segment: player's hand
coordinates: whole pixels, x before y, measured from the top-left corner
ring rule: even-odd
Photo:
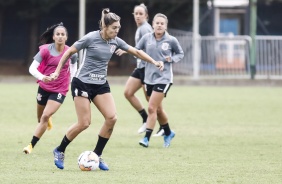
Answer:
[[[164,67],[164,65],[163,61],[157,61],[156,63],[155,61],[155,66],[159,68],[160,71],[163,71]]]
[[[55,72],[51,74],[50,73],[50,78],[51,76],[52,80],[56,80],[57,79],[59,75]]]
[[[115,52],[116,55],[120,56],[128,52],[121,50],[123,49],[117,49]]]
[[[53,79],[49,76],[44,76],[42,79],[43,82],[46,83],[53,81],[51,80]]]
[[[167,62],[172,62],[172,61],[170,56],[166,56],[165,58]]]

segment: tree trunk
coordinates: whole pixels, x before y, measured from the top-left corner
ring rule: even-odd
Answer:
[[[23,64],[25,67],[29,67],[33,60],[33,58],[37,52],[38,50],[38,40],[39,34],[38,23],[39,19],[37,18],[35,18],[30,20],[30,25],[29,38],[28,51],[25,59]]]

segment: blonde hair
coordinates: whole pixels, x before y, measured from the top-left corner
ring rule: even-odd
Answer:
[[[168,26],[168,20],[167,16],[161,13],[157,13],[154,17],[153,19],[153,23],[157,17],[160,17],[165,19]]]
[[[115,22],[121,21],[120,20],[121,18],[117,15],[114,13],[110,12],[110,9],[108,8],[106,8],[102,10],[101,20],[99,21],[99,25],[100,29],[101,29],[110,25]]]

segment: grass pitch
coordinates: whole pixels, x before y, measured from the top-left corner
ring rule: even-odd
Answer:
[[[97,141],[97,135],[104,119],[92,103],[92,123],[90,127],[79,135],[69,146],[66,151],[65,170],[59,170],[54,166],[52,151],[61,141],[67,129],[76,119],[73,101],[69,92],[63,105],[53,117],[54,126],[52,130],[45,133],[30,155],[23,154],[22,150],[30,141],[36,126],[36,100],[37,84],[28,84],[0,84],[0,91],[0,149],[1,153],[0,162],[0,176],[1,184],[12,183],[54,183],[58,184],[75,183],[138,183],[142,184],[152,183],[156,184],[171,183],[179,184],[196,183],[202,184],[207,183],[224,183],[228,184],[235,183],[245,184],[262,183],[281,183],[282,177],[282,88],[260,87],[206,87],[172,86],[163,104],[168,114],[170,126],[176,132],[176,136],[173,140],[170,148],[166,149],[162,147],[163,143],[163,137],[152,137],[149,148],[140,147],[138,142],[143,136],[136,133],[141,124],[140,117],[123,97],[123,85],[112,85],[111,87],[118,111],[118,120],[111,138],[104,151],[103,157],[110,167],[110,171],[106,172],[98,170],[93,172],[86,172],[80,171],[77,165],[77,158],[82,151],[93,150]],[[140,91],[138,95],[146,105],[143,95]]]

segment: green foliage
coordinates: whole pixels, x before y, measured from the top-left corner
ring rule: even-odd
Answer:
[[[92,104],[92,123],[90,127],[79,135],[70,145],[67,149],[64,170],[59,170],[54,166],[52,151],[61,141],[67,129],[76,119],[74,107],[70,92],[61,108],[53,117],[54,128],[50,131],[46,131],[42,138],[30,155],[23,154],[22,150],[30,141],[36,125],[36,100],[37,84],[0,84],[0,90],[0,125],[1,164],[0,173],[1,183],[24,183],[28,184],[41,183],[123,183],[154,183],[158,184],[165,183],[197,183],[201,184],[208,183],[231,183],[250,184],[281,183],[282,158],[281,153],[282,127],[281,113],[282,105],[282,89],[266,87],[210,87],[172,86],[163,104],[168,115],[171,128],[176,131],[176,136],[172,142],[171,147],[167,149],[162,147],[163,141],[162,137],[151,137],[150,148],[144,148],[138,145],[138,141],[144,136],[137,134],[137,130],[141,124],[141,120],[138,114],[123,97],[123,85],[111,85],[112,93],[115,99],[118,113],[118,121],[112,136],[105,149],[103,157],[110,167],[110,171],[81,172],[77,166],[77,158],[82,151],[93,150],[97,140],[97,135],[104,119]],[[138,95],[146,105],[142,92],[138,92]]]

